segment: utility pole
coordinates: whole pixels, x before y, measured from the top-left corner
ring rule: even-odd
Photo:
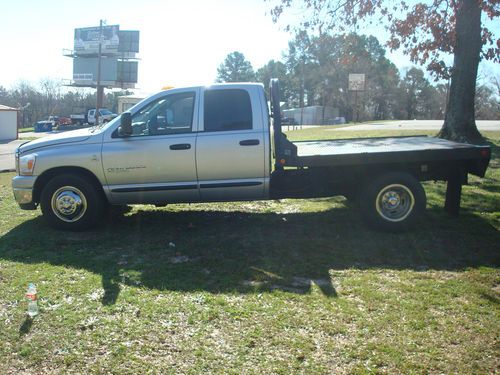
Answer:
[[[358,92],[356,89],[355,94],[355,122],[358,123],[359,121],[359,111],[358,107],[357,92]]]
[[[101,18],[100,23],[99,34],[98,57],[97,81],[96,83],[97,89],[97,99],[95,117],[95,125],[99,125],[100,109],[102,106],[104,88],[101,85],[101,69],[102,41],[102,37],[103,21]]]

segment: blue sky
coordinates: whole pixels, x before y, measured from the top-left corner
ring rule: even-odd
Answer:
[[[0,62],[0,85],[9,88],[21,80],[26,80],[36,84],[43,78],[68,79],[72,77],[72,60],[62,55],[63,48],[72,49],[74,28],[97,26],[100,19],[106,20],[108,25],[119,24],[121,29],[140,30],[139,89],[144,92],[154,92],[165,86],[179,86],[210,83],[214,81],[217,68],[229,52],[237,50],[243,53],[256,70],[272,59],[279,60],[291,37],[280,25],[274,25],[268,12],[271,4],[262,0],[185,0],[181,1],[167,0],[88,0],[82,1],[2,0],[2,21],[0,25],[0,32],[2,43],[2,58]],[[411,66],[406,57],[398,52],[387,56],[401,69]],[[488,64],[483,70],[499,75],[498,64]]]

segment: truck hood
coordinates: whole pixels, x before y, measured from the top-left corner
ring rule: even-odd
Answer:
[[[82,129],[64,132],[48,136],[34,140],[25,143],[19,147],[19,151],[23,153],[44,147],[52,146],[62,144],[81,142],[87,140],[92,134],[90,128],[85,128],[87,129]]]

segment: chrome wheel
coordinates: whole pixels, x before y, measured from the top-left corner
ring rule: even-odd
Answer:
[[[397,222],[405,220],[411,213],[415,204],[415,199],[411,190],[404,185],[398,184],[392,184],[383,188],[378,194],[376,200],[376,209],[379,215],[383,217],[386,220],[393,222]]]
[[[78,221],[85,213],[87,209],[87,201],[84,194],[78,189],[72,186],[62,186],[53,193],[51,201],[51,208],[55,215],[61,220],[70,223]]]

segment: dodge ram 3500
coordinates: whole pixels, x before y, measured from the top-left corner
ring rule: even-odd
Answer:
[[[272,79],[270,93],[271,111],[262,84],[246,83],[170,89],[151,96],[110,122],[90,128],[68,132],[28,142],[20,146],[16,153],[17,174],[12,181],[15,199],[23,209],[35,209],[39,204],[46,221],[56,229],[81,230],[96,224],[108,205],[228,201],[243,201],[288,198],[305,198],[343,195],[357,202],[366,221],[376,228],[392,231],[402,231],[412,226],[425,209],[426,195],[420,181],[433,180],[447,181],[445,210],[453,214],[458,214],[462,184],[466,183],[468,174],[484,176],[490,157],[490,147],[457,143],[433,137],[397,137],[290,142],[282,132],[277,81]]]

